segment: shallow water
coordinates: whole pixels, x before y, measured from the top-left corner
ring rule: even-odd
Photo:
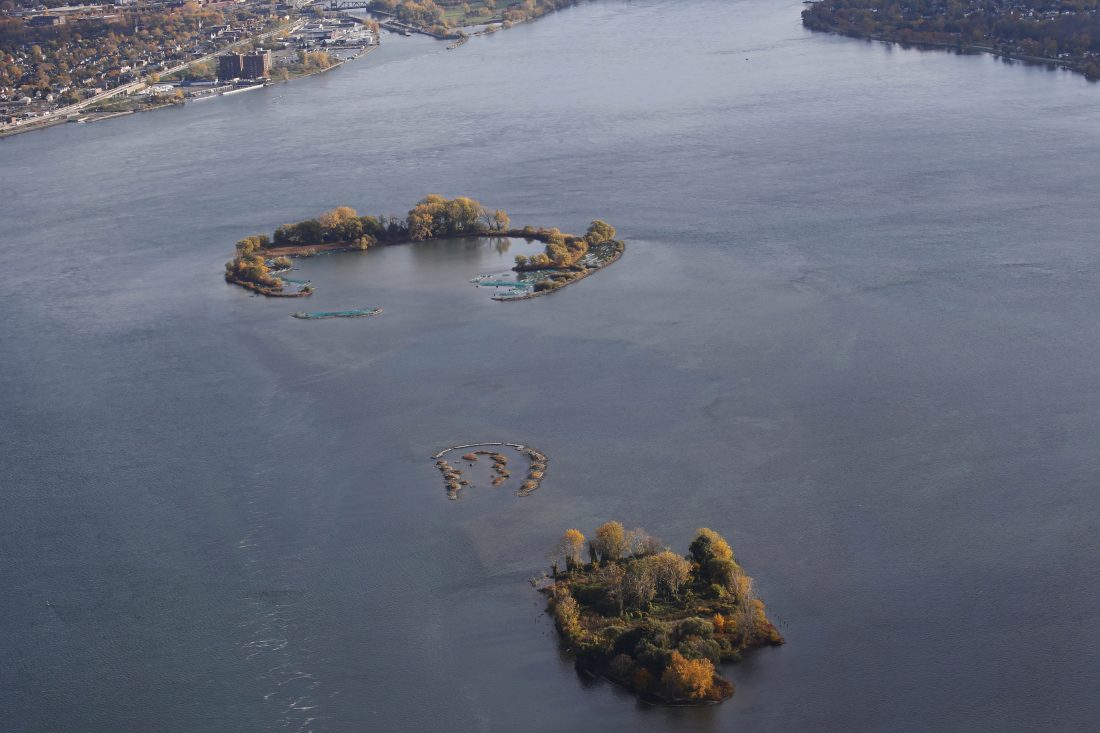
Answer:
[[[1100,179],[1099,89],[1070,74],[975,57],[910,50],[803,32],[797,3],[598,1],[448,51],[426,38],[388,38],[381,50],[331,73],[245,95],[92,125],[69,125],[0,141],[0,247],[9,287],[0,292],[0,587],[0,708],[11,731],[694,730],[1092,730],[1099,715],[1096,453],[1100,424],[1094,378],[1100,343],[1095,192]],[[590,530],[609,517],[646,528],[681,549],[699,524],[727,535],[790,642],[726,670],[739,689],[728,704],[702,710],[646,708],[612,686],[576,678],[529,583],[564,528]],[[438,243],[309,261],[310,310],[383,306],[381,317],[310,322],[288,318],[304,301],[263,300],[220,281],[234,239],[347,202],[365,212],[402,212],[426,192],[472,196],[524,223],[580,232],[593,217],[613,222],[630,243],[621,262],[548,298],[500,304],[468,282],[495,253]],[[478,440],[529,441],[552,459],[546,482],[531,498],[480,494],[449,503],[429,456],[447,445]]]

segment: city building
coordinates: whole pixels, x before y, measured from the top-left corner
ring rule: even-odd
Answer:
[[[218,65],[217,76],[220,81],[226,81],[243,77],[243,55],[230,53],[218,57]]]
[[[61,15],[41,15],[31,17],[28,24],[33,27],[44,27],[60,25],[65,23],[65,17]]]
[[[251,54],[243,55],[242,77],[255,79],[267,77],[271,69],[272,55],[270,51],[259,50]]]

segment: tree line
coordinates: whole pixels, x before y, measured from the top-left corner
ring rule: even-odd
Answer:
[[[239,240],[235,247],[235,257],[226,264],[226,279],[240,284],[248,283],[262,289],[281,289],[282,283],[272,272],[266,251],[274,247],[308,247],[327,244],[339,244],[365,250],[377,244],[424,240],[443,237],[487,234],[506,231],[510,224],[509,216],[502,210],[489,210],[476,201],[466,197],[448,199],[434,194],[425,197],[410,210],[404,219],[382,216],[359,215],[356,210],[348,206],[336,207],[316,217],[277,227],[271,237],[265,234],[252,235]],[[284,257],[270,263],[279,266],[289,266],[290,260]]]
[[[341,206],[310,219],[277,227],[270,242],[273,247],[344,244],[362,249],[366,249],[379,243],[391,243],[507,231],[511,220],[503,210],[488,210],[478,202],[467,197],[449,199],[433,194],[424,198],[403,218],[365,215],[361,216],[350,206]]]
[[[1016,0],[1011,3],[990,3],[980,0],[821,0],[808,6],[802,13],[804,26],[814,30],[826,30],[859,37],[871,37],[907,43],[927,43],[962,48],[976,46],[1006,55],[1016,55],[1048,59],[1068,64],[1091,79],[1100,79],[1100,0]]]

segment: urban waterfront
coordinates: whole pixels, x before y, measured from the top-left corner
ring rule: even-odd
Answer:
[[[1096,249],[1100,87],[1068,72],[813,34],[800,27],[801,3],[598,0],[468,43],[454,51],[428,37],[386,38],[377,52],[326,74],[227,98],[89,125],[65,125],[0,141],[1,248],[8,286],[0,292],[0,543],[0,708],[11,731],[213,731],[998,730],[1092,730],[1100,714],[1097,454],[1100,260]],[[707,525],[727,536],[789,642],[723,669],[738,691],[721,707],[649,708],[614,686],[577,677],[531,585],[564,527],[590,528],[612,518],[674,542]],[[523,303],[494,303],[468,279],[506,266],[512,254],[488,241],[405,245],[300,262],[318,289],[305,310],[384,307],[378,318],[296,321],[303,302],[260,299],[220,279],[235,240],[346,203],[365,213],[403,213],[424,194],[468,195],[524,224],[582,232],[592,218],[607,219],[629,243],[621,262],[561,292]],[[539,490],[527,498],[476,488],[449,502],[429,457],[447,445],[497,440],[536,445],[554,461]]]

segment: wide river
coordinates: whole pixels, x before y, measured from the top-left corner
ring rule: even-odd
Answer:
[[[328,74],[255,92],[92,125],[67,125],[0,141],[0,344],[0,727],[12,733],[358,731],[1094,730],[1100,715],[1100,390],[1100,214],[1100,88],[1066,72],[807,33],[790,0],[599,0],[452,50],[426,38],[387,37],[381,51]],[[699,525],[725,533],[790,642],[725,670],[738,686],[732,701],[706,709],[648,708],[612,685],[577,678],[531,585],[562,530],[615,519],[648,529],[682,551]],[[427,192],[472,196],[524,223],[581,231],[593,217],[609,219],[630,242],[621,263],[548,299],[496,304],[467,280],[512,258],[488,241],[402,247],[302,263],[319,292],[309,301],[263,300],[222,282],[220,273],[236,239],[346,203],[365,211],[402,213]],[[550,455],[548,478],[531,498],[476,488],[450,503],[429,455],[450,444],[483,440],[526,441]],[[297,322],[289,312],[383,306],[377,319]]]

